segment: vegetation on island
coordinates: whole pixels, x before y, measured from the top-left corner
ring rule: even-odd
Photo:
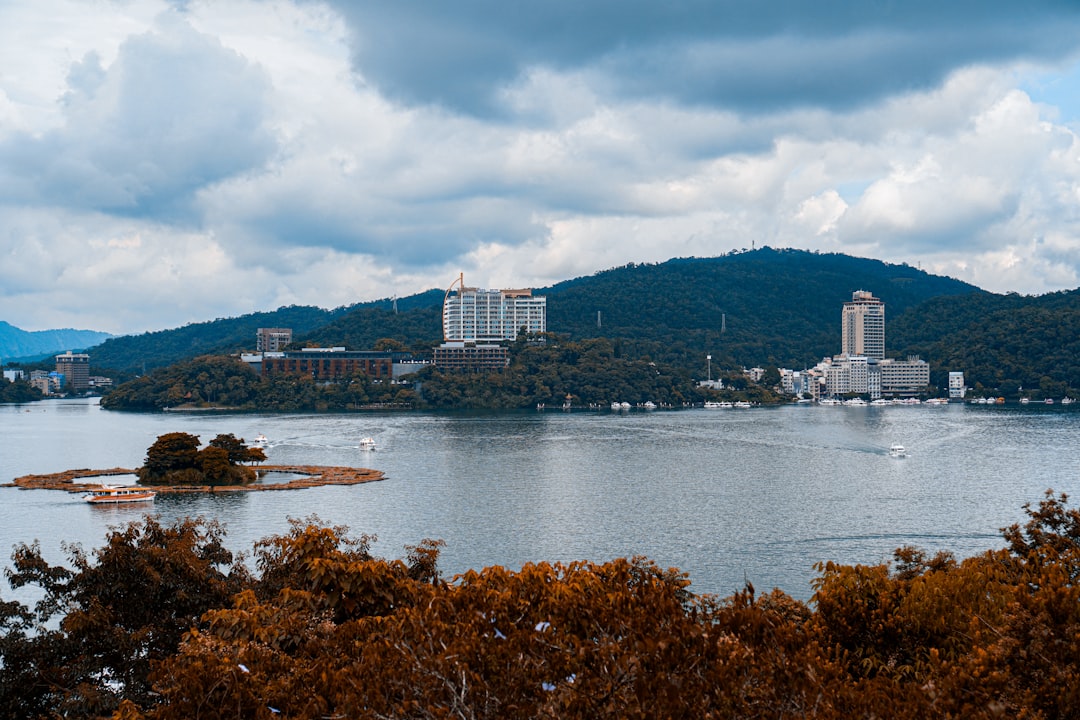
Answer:
[[[30,385],[27,381],[20,379],[14,381],[10,381],[0,376],[0,403],[22,403],[29,402],[41,399],[43,396],[40,390]]]
[[[310,518],[256,544],[251,564],[227,551],[219,524],[186,518],[165,526],[153,516],[110,531],[103,546],[90,553],[70,547],[69,565],[50,565],[36,544],[15,546],[7,579],[12,588],[36,588],[36,603],[0,602],[0,704],[9,716],[136,719],[223,718],[586,718],[671,717],[700,718],[1025,718],[1053,720],[1080,716],[1080,511],[1049,491],[1038,507],[1027,507],[1028,521],[1002,530],[1006,547],[961,560],[904,546],[889,563],[868,566],[822,563],[808,604],[775,590],[759,595],[751,585],[726,598],[692,594],[688,576],[640,557],[607,562],[531,563],[516,571],[494,566],[444,580],[437,565],[441,542],[426,540],[406,549],[405,559],[385,560],[371,554],[371,539]]]
[[[263,378],[249,366],[233,356],[205,356],[158,369],[116,387],[101,400],[101,406],[108,409],[149,411],[170,408],[205,408],[214,407],[238,410],[258,410],[266,412],[341,411],[353,410],[374,404],[409,404],[413,399],[412,387],[375,382],[365,375],[359,374],[334,382],[318,382],[308,376],[280,376]]]
[[[931,387],[946,389],[948,371],[961,370],[974,393],[1041,398],[1080,393],[1080,290],[1036,296],[989,293],[957,280],[932,275],[914,267],[840,255],[766,248],[711,258],[683,258],[656,264],[630,264],[534,291],[547,297],[548,327],[565,345],[610,342],[620,362],[652,362],[679,375],[704,380],[709,368],[736,378],[744,367],[805,369],[840,351],[840,308],[854,290],[869,290],[886,303],[886,355],[901,358],[917,354],[931,364]],[[129,373],[186,363],[201,355],[234,353],[252,349],[257,326],[292,326],[295,345],[373,349],[379,344],[429,357],[441,338],[441,291],[432,290],[396,301],[384,300],[328,311],[311,308],[290,308],[127,338],[115,338],[90,351],[93,367],[122,367]],[[395,395],[402,390],[339,384],[315,389],[296,379],[273,389],[248,387],[239,396],[208,385],[193,402],[225,407],[225,394],[233,394],[232,406],[287,412],[296,409],[347,409],[372,402],[405,402],[442,408],[446,397],[460,396],[480,407],[522,407],[539,402],[563,402],[536,392],[518,393],[520,400],[500,390],[496,401],[483,400],[486,389],[472,386],[476,378],[449,378],[432,372],[431,400]],[[122,407],[147,409],[181,404],[183,397],[151,398],[126,384]],[[545,371],[571,377],[573,369]]]
[[[173,432],[159,436],[148,450],[143,466],[136,471],[139,481],[146,485],[193,485],[197,486],[242,485],[257,481],[256,471],[243,463],[265,462],[266,456],[261,448],[247,446],[243,439],[238,439],[232,434],[219,434],[204,448],[200,449],[199,436],[181,432]]]
[[[217,407],[268,412],[341,412],[375,406],[433,409],[526,409],[538,406],[606,407],[613,401],[677,407],[713,399],[777,402],[779,397],[765,386],[752,384],[740,373],[729,376],[722,392],[700,388],[688,373],[646,358],[624,359],[620,342],[600,338],[574,342],[549,333],[541,337],[521,338],[510,345],[510,366],[496,371],[469,373],[427,368],[396,383],[376,382],[362,374],[336,380],[318,381],[306,376],[278,376],[262,378],[234,357],[204,357],[160,369],[117,387],[101,401],[107,409],[134,410]]]

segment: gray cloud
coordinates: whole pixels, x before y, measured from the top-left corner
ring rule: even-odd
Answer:
[[[275,141],[266,126],[265,98],[269,82],[262,72],[214,39],[198,33],[176,17],[164,16],[155,32],[129,38],[121,46],[115,62],[105,69],[95,52],[72,64],[63,101],[64,125],[35,136],[17,133],[0,145],[0,165],[6,169],[5,190],[25,203],[77,207],[129,216],[194,221],[190,205],[196,191],[210,184],[261,167],[275,151]]]
[[[386,94],[409,104],[436,104],[479,116],[503,114],[498,92],[535,67],[593,71],[615,96],[665,98],[681,104],[698,104],[757,112],[804,106],[851,108],[896,92],[932,87],[954,69],[969,64],[1059,58],[1073,50],[1080,25],[1080,7],[1066,2],[1027,2],[1022,7],[1004,0],[946,2],[919,0],[902,3],[847,2],[810,3],[799,0],[688,0],[666,3],[637,0],[590,2],[566,0],[524,4],[485,0],[439,3],[411,0],[380,4],[330,0],[351,24],[356,71]]]

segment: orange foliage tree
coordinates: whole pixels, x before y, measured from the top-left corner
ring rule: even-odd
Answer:
[[[810,603],[799,602],[777,590],[759,596],[751,586],[727,598],[693,595],[686,575],[637,557],[601,563],[533,563],[515,571],[493,567],[443,580],[437,565],[440,542],[424,540],[399,561],[376,558],[370,552],[371,539],[310,519],[255,546],[256,574],[234,574],[228,600],[218,592],[196,619],[189,609],[168,624],[175,639],[179,627],[189,626],[179,645],[167,644],[127,674],[84,674],[85,682],[102,681],[122,703],[72,717],[155,718],[584,718],[1003,718],[1060,719],[1080,717],[1080,512],[1067,506],[1067,497],[1050,494],[1035,508],[1027,507],[1028,523],[1004,529],[1006,547],[959,561],[945,552],[930,556],[914,548],[899,548],[890,563],[869,566],[821,564]],[[73,573],[41,565],[28,553],[15,576],[65,587],[91,566],[82,564]],[[27,683],[36,670],[17,663],[27,655],[0,654],[0,689],[17,666]],[[84,633],[85,609],[63,620],[60,634]],[[5,603],[9,628],[23,616]],[[46,668],[77,660],[58,654]],[[168,550],[179,560],[188,552],[179,546]]]

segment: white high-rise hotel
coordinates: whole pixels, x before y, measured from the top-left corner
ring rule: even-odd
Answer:
[[[861,356],[882,360],[885,356],[885,314],[884,303],[870,292],[861,290],[853,292],[852,301],[844,303],[842,314],[842,354],[850,356]]]
[[[522,329],[531,334],[546,332],[546,297],[532,295],[531,289],[517,290],[492,290],[464,287],[462,278],[458,278],[456,293],[453,284],[444,297],[443,316],[444,341],[478,343],[514,340]]]
[[[851,301],[844,303],[842,313],[842,353],[826,360],[817,368],[823,377],[826,395],[837,396],[852,393],[866,394],[875,399],[882,396],[914,396],[924,391],[929,383],[929,364],[915,356],[902,360],[885,358],[885,304],[868,291],[854,291]]]

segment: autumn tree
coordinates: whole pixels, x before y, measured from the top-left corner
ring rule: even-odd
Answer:
[[[224,530],[214,522],[187,518],[165,526],[152,516],[109,532],[105,545],[87,556],[79,546],[69,548],[69,566],[50,565],[42,556],[38,544],[17,546],[12,555],[14,566],[5,573],[13,588],[35,587],[41,596],[31,609],[16,603],[0,603],[0,712],[5,717],[102,717],[114,712],[125,699],[144,709],[157,703],[148,678],[152,665],[173,655],[183,634],[199,626],[206,611],[221,607],[250,580],[247,572],[222,545]]]

